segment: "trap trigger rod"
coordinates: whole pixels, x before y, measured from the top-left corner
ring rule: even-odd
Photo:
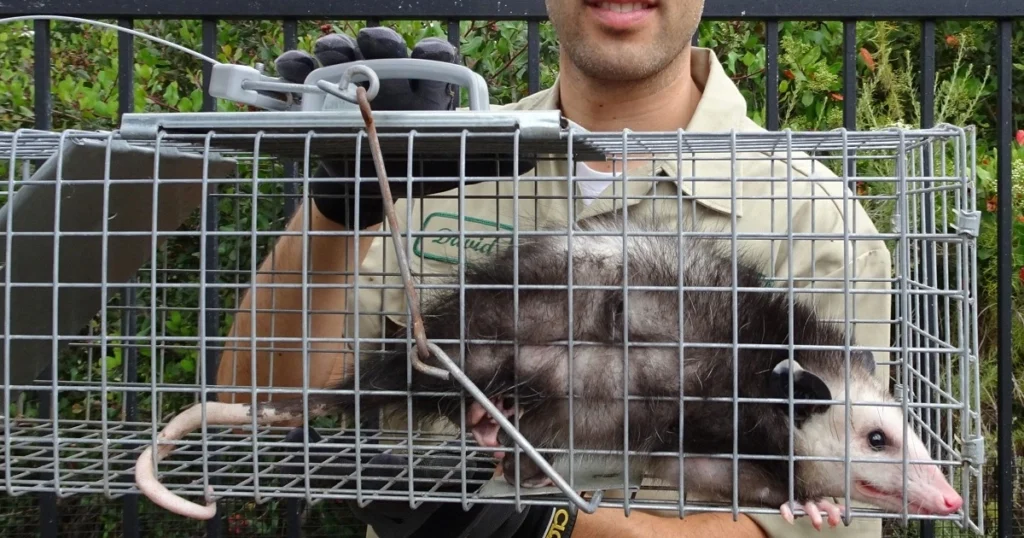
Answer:
[[[427,341],[417,298],[402,240],[380,148],[366,89],[350,83],[351,75],[358,71],[368,77],[372,90],[379,79],[371,68],[357,65],[345,71],[341,81],[348,87],[335,93],[334,85],[322,80],[317,83],[319,87],[337,97],[350,101],[347,91],[354,86],[355,100],[359,106],[366,128],[388,220],[413,319],[413,329],[417,350],[409,354],[413,365],[420,372],[446,380],[452,375],[484,408],[570,500],[580,509],[587,513],[594,513],[602,498],[601,492],[597,492],[589,503],[564,480],[480,390],[436,344]],[[444,365],[447,370],[426,364],[422,361],[432,354]]]
[[[378,140],[366,88],[349,83],[346,88],[335,93],[331,84],[321,80],[317,86],[340,98],[350,100],[347,92],[354,86],[355,100],[359,106],[367,131],[373,159],[377,173],[385,209],[411,312],[414,337],[416,342],[417,353],[409,353],[414,368],[424,374],[431,375],[443,380],[449,379],[449,374],[446,370],[428,365],[422,361],[429,357],[431,352],[428,346],[416,291],[412,281],[411,274],[402,239],[399,232],[399,226]],[[356,65],[346,70],[342,78],[343,83],[350,80],[353,74],[359,72],[369,78],[371,89],[379,87],[379,80],[373,70],[365,66]]]
[[[523,436],[502,412],[498,410],[490,400],[443,351],[434,343],[428,341],[427,346],[457,380],[480,404],[500,426],[504,429],[532,460],[578,508],[586,513],[591,514],[595,512],[603,497],[603,491],[595,492],[592,499],[589,503],[566,482]]]

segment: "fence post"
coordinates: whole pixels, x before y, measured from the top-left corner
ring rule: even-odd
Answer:
[[[1013,221],[1011,165],[1012,150],[1011,145],[1013,116],[1012,103],[1012,87],[1013,67],[1011,58],[1013,19],[1000,19],[998,25],[998,143],[997,240],[998,248],[997,287],[997,315],[998,339],[996,345],[998,360],[998,449],[998,537],[1011,538],[1014,532],[1013,511],[1013,467],[1014,463],[1012,431],[1014,407],[1013,392],[1013,359],[1011,355],[1012,307],[1012,233]]]

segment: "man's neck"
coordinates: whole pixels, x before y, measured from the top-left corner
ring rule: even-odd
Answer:
[[[618,84],[588,78],[563,59],[560,66],[559,97],[562,114],[568,119],[590,131],[619,131],[626,129],[637,131],[673,131],[686,128],[694,114],[702,95],[701,90],[693,79],[690,64],[690,49],[687,48],[674,63],[656,76],[644,81]],[[597,169],[604,169],[603,163],[587,163]]]
[[[678,59],[661,72],[647,80],[618,83],[588,78],[563,58],[560,67],[559,98],[563,115],[574,122],[591,131],[618,131],[627,128],[636,131],[669,131],[686,127],[693,115],[701,96],[701,91],[693,79],[690,64],[690,49],[687,48]]]

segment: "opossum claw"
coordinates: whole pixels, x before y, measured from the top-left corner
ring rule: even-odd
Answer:
[[[819,500],[817,503],[817,507],[825,512],[828,516],[828,522],[831,528],[837,527],[842,521],[843,505],[836,504],[826,500]]]
[[[834,528],[840,524],[843,510],[843,505],[838,505],[827,500],[822,499],[815,501],[808,501],[802,504],[803,509],[811,520],[812,526],[819,531],[822,529],[823,521],[821,512],[823,511],[828,517],[829,526]],[[799,504],[797,503],[785,503],[780,508],[780,515],[788,522],[794,525],[795,517],[791,507]]]
[[[817,505],[814,501],[806,502],[803,507],[806,513],[811,520],[812,526],[819,531],[822,529],[822,518]]]
[[[790,503],[786,503],[780,506],[780,514],[783,519],[792,525],[795,523],[795,517],[793,513],[791,508]]]

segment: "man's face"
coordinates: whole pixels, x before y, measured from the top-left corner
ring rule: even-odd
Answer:
[[[585,75],[598,80],[613,81],[633,81],[650,77],[661,71],[685,49],[697,28],[703,8],[703,0],[649,0],[640,2],[620,0],[545,0],[548,14],[567,58]]]

